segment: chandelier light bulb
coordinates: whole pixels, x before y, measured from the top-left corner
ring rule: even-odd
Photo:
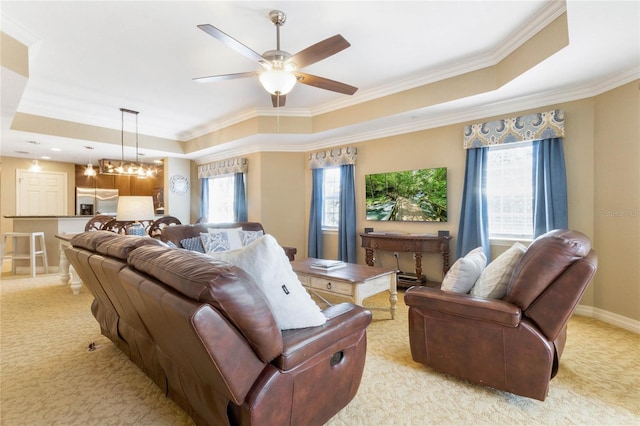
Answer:
[[[96,176],[96,172],[94,168],[93,167],[92,163],[88,163],[84,173],[85,176]]]

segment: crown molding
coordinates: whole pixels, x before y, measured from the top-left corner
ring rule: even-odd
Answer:
[[[317,115],[348,107],[375,99],[436,82],[495,65],[522,45],[560,16],[567,11],[565,1],[550,0],[540,11],[540,12],[523,26],[500,42],[495,49],[441,65],[418,75],[400,81],[387,84],[368,90],[359,92],[356,96],[349,98],[343,98],[324,104],[313,109],[312,114]]]
[[[30,47],[41,41],[41,37],[26,28],[14,20],[10,18],[5,14],[0,14],[0,31],[8,35],[26,46]]]
[[[503,101],[484,103],[471,107],[460,108],[455,112],[440,112],[430,113],[428,119],[412,121],[406,124],[382,128],[377,130],[352,133],[347,136],[328,138],[306,144],[296,143],[282,143],[277,145],[260,143],[234,148],[228,145],[219,151],[208,155],[197,161],[208,162],[215,161],[235,156],[259,152],[304,152],[395,136],[451,125],[474,121],[505,114],[512,114],[516,112],[549,106],[593,97],[631,82],[640,78],[640,66],[611,76],[600,81],[584,83],[578,86],[559,91],[551,91],[529,95]]]

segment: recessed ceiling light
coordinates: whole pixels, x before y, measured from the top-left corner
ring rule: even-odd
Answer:
[[[48,156],[41,156],[40,158],[45,160],[49,160],[51,158]]]
[[[58,152],[63,151],[59,148],[51,148],[52,151]]]

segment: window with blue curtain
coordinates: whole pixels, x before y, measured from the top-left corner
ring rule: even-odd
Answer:
[[[198,176],[201,181],[200,206],[199,211],[200,217],[206,217],[208,222],[242,222],[247,221],[247,206],[245,182],[245,175],[248,167],[246,158],[234,158],[198,166]]]
[[[487,154],[490,147],[530,140],[532,148],[531,158],[532,230],[533,238],[555,229],[568,228],[567,186],[565,165],[562,141],[564,134],[564,112],[560,110],[540,113],[466,126],[464,132],[464,147],[467,151],[462,204],[456,249],[456,258],[462,257],[477,247],[482,247],[490,260],[489,233],[489,217],[487,207]]]
[[[357,262],[357,240],[355,210],[355,192],[354,169],[358,150],[352,147],[346,147],[317,152],[310,154],[309,162],[312,173],[312,188],[309,225],[308,253],[309,257],[323,258],[322,233],[323,216],[325,211],[324,206],[324,169],[340,167],[340,191],[337,204],[338,212],[338,260],[353,263]]]

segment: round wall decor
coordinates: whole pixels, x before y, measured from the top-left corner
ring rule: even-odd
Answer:
[[[172,193],[179,194],[186,194],[189,190],[189,180],[185,176],[179,175],[175,175],[170,178],[169,188]]]

